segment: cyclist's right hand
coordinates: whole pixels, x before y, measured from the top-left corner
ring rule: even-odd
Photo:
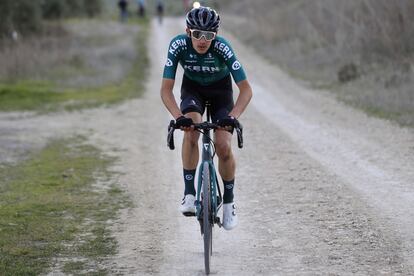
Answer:
[[[194,124],[192,119],[184,116],[181,116],[177,118],[175,122],[176,127],[181,129],[184,130],[189,130],[193,124]]]

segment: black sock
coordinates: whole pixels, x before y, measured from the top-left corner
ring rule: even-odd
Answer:
[[[184,194],[185,195],[189,194],[196,195],[196,193],[194,185],[194,181],[196,170],[189,170],[183,169],[183,173],[185,185],[185,189]]]
[[[234,184],[235,180],[234,179],[230,181],[227,181],[223,180],[224,188],[223,202],[224,204],[228,203],[232,203],[233,201],[234,196],[233,192]]]

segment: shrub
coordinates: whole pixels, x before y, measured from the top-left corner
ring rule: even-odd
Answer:
[[[101,0],[43,0],[42,10],[43,12],[43,17],[47,19],[57,19],[65,17],[70,17],[87,16],[92,17],[98,15],[102,9],[102,5]]]
[[[352,81],[358,78],[359,76],[358,68],[357,67],[354,63],[350,63],[343,66],[338,70],[338,80],[342,83],[344,83]]]
[[[93,17],[101,13],[102,9],[102,4],[101,0],[85,0],[84,2],[85,12],[87,16],[92,17]]]
[[[69,1],[65,1],[67,6],[67,16],[71,16],[84,15],[85,13],[85,2],[89,2],[86,0],[67,0]]]
[[[40,5],[40,0],[0,0],[0,32],[1,36],[8,35],[13,31],[17,31],[21,33],[26,33],[40,30],[42,21]]]
[[[103,4],[101,0],[0,0],[0,38],[9,37],[13,31],[16,31],[23,34],[33,32],[38,32],[42,27],[42,23],[43,19],[60,19],[66,17],[88,16],[91,17],[95,16],[101,13]]]
[[[12,1],[4,0],[2,1],[0,1],[0,35],[2,36],[9,33],[10,32],[11,24],[11,5]]]
[[[44,0],[42,4],[42,12],[43,18],[48,19],[59,19],[65,16],[68,12],[68,10],[67,1],[57,0]]]

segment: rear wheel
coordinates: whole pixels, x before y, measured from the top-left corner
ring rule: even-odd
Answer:
[[[206,161],[203,166],[203,222],[204,254],[205,266],[205,270],[206,274],[210,274],[210,263],[212,252],[212,226],[213,222],[211,219],[211,212],[212,214],[211,205],[211,187],[210,176],[209,165]]]

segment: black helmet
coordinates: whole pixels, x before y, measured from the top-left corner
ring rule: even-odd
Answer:
[[[206,31],[212,31],[217,32],[219,28],[220,21],[220,17],[216,11],[211,8],[202,6],[198,8],[194,8],[187,13],[186,18],[186,23],[188,28],[192,29],[196,29]]]

